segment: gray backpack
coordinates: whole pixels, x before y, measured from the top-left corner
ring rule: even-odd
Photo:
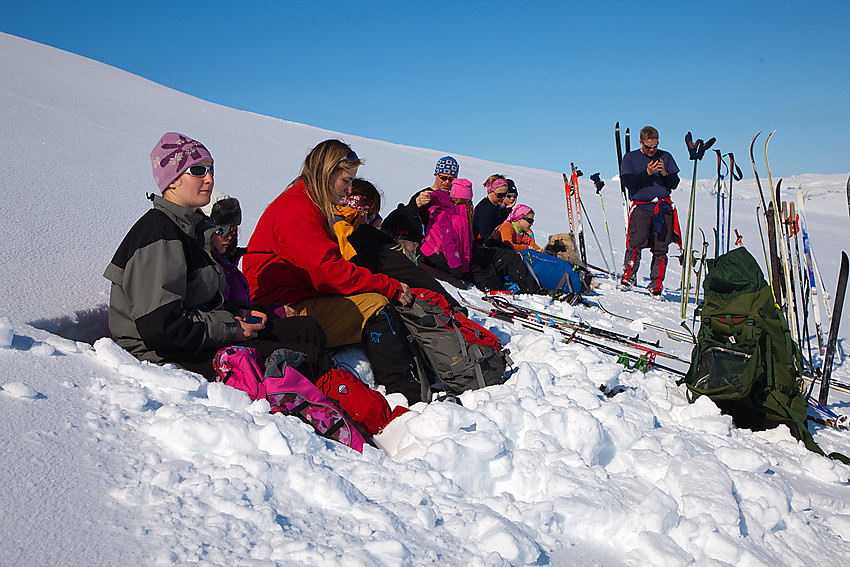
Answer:
[[[444,392],[448,394],[458,394],[466,390],[482,388],[491,385],[504,383],[511,374],[505,372],[513,364],[497,337],[483,327],[450,309],[444,298],[428,290],[412,289],[416,297],[413,303],[406,307],[396,307],[409,332],[412,349],[422,387],[422,399],[429,402],[433,392]]]

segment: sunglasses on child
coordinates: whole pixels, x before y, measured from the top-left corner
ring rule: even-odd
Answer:
[[[215,175],[214,174],[214,168],[212,165],[208,166],[202,165],[193,165],[188,168],[185,172],[194,177],[204,178],[208,171],[211,176]]]
[[[534,222],[534,218],[524,217],[520,220],[522,220],[526,221],[529,225],[532,225]]]
[[[234,235],[237,229],[237,225],[220,225],[214,230],[214,234],[221,236]]]

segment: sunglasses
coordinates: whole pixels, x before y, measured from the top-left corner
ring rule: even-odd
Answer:
[[[507,194],[506,192],[500,193],[494,192],[494,196],[499,199],[501,199],[505,198]]]
[[[644,144],[644,147],[649,150],[654,149],[655,149],[658,147],[658,143],[651,145]]]
[[[185,172],[194,177],[202,178],[206,176],[207,172],[212,176],[214,175],[214,168],[212,165],[208,166],[200,165],[193,165],[188,168]]]
[[[532,225],[534,222],[534,218],[522,217],[524,218],[520,219],[525,221],[530,225]]]
[[[455,179],[453,176],[440,174],[440,175],[437,176],[443,181],[451,181]]]
[[[505,198],[512,199],[517,199],[517,194],[515,194],[507,193],[505,197]]]
[[[342,163],[344,161],[351,163],[354,163],[360,160],[358,156],[354,150],[350,150],[347,154],[340,159],[339,163]]]
[[[220,236],[233,235],[237,230],[237,225],[221,225],[214,230],[214,234]]]

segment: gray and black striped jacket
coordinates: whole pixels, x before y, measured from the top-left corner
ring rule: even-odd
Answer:
[[[225,280],[220,267],[204,248],[204,229],[211,229],[211,221],[202,213],[186,209],[159,196],[152,196],[153,208],[142,216],[128,232],[103,275],[112,282],[109,309],[109,327],[115,342],[141,360],[161,362],[233,344],[241,334],[241,327],[226,307],[233,309],[237,306],[224,305]]]

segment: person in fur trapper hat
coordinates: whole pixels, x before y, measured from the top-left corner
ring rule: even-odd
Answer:
[[[217,250],[219,254],[225,258],[231,263],[236,264],[246,248],[238,248],[238,228],[242,220],[241,206],[238,199],[228,196],[217,190],[213,190],[210,203],[201,209],[212,221],[217,226],[210,238],[211,250]]]

